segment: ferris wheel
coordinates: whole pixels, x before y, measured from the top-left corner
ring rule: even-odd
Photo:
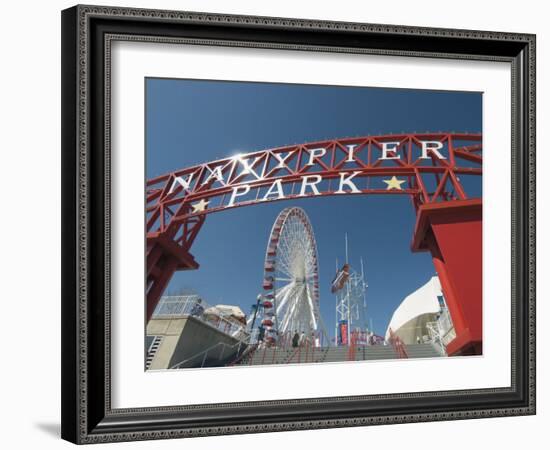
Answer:
[[[281,211],[274,223],[269,238],[265,257],[264,272],[263,319],[260,323],[266,331],[266,339],[279,345],[297,332],[312,340],[313,345],[319,346],[321,333],[326,336],[319,312],[319,284],[317,247],[312,227],[304,210],[297,207],[290,207]]]

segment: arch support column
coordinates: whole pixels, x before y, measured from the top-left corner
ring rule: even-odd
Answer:
[[[146,311],[146,321],[150,320],[157,305],[161,297],[175,272],[179,270],[194,270],[198,269],[199,265],[189,251],[179,246],[165,235],[152,238],[148,238],[147,261],[146,296],[147,300]]]
[[[411,248],[415,251],[430,251],[455,329],[456,338],[447,345],[447,353],[452,356],[459,355],[478,355],[482,352],[482,199],[473,199],[439,203],[425,204],[419,207]]]

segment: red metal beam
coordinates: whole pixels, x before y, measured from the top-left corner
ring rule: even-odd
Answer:
[[[260,195],[276,183],[293,189],[281,198],[269,198],[269,201],[327,195],[409,195],[417,209],[423,205],[433,202],[453,202],[452,192],[446,192],[446,183],[449,179],[459,198],[466,199],[467,195],[457,175],[482,175],[482,169],[460,165],[460,159],[481,164],[481,134],[471,133],[428,132],[424,133],[379,135],[326,140],[263,150],[235,156],[177,170],[148,180],[146,186],[146,222],[148,249],[147,258],[148,294],[148,318],[175,270],[193,269],[199,266],[189,252],[208,214],[230,208],[247,206],[263,202]],[[447,155],[441,159],[431,152],[422,159],[422,144],[425,140],[447,144]],[[397,151],[387,153],[388,158],[400,156],[400,159],[387,159],[394,164],[383,167],[379,158],[383,142],[398,142]],[[367,181],[365,186],[357,186],[361,194],[351,193],[346,185],[343,193],[333,186],[335,179],[338,184],[343,178],[353,176],[353,184]],[[304,176],[310,181],[321,177],[318,194],[311,189],[303,195],[297,194],[294,189],[298,183],[304,183]],[[399,189],[386,186],[379,178],[390,180],[393,176],[408,179],[408,188]],[[232,204],[227,203],[227,196],[249,189],[250,196]],[[431,198],[424,180],[433,176],[437,187]],[[202,210],[196,205],[201,201],[207,202]],[[380,151],[372,151],[375,146]]]

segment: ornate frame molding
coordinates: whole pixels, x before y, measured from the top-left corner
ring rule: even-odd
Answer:
[[[535,35],[522,34],[293,19],[90,6],[77,6],[63,12],[63,253],[63,354],[62,436],[75,443],[90,443],[291,430],[535,414]],[[284,49],[495,61],[506,61],[512,64],[512,172],[512,248],[512,299],[512,386],[508,388],[349,397],[339,397],[277,401],[112,410],[110,398],[110,92],[111,43],[117,40]],[[322,409],[345,402],[378,402],[397,400],[413,409],[411,413],[379,413],[384,409],[376,408],[356,414],[351,409],[337,417],[323,417]],[[317,404],[316,417],[305,420],[253,420],[255,407],[311,407]],[[124,29],[130,23],[144,31],[153,23],[183,31],[190,25],[200,36],[153,36]],[[226,411],[226,416],[245,409],[249,410],[246,420],[203,425],[211,410]],[[436,399],[455,398],[462,403],[477,396],[495,400],[467,410],[451,407],[443,409]],[[339,46],[351,35],[374,42],[373,46]],[[169,420],[190,411],[200,414],[201,421],[183,420],[174,427]],[[413,406],[429,396],[438,407],[432,410]],[[258,40],[235,39],[230,31],[243,30]],[[102,107],[104,123],[99,127],[90,111],[97,111],[98,105]],[[103,383],[91,380],[89,368],[104,375]],[[103,156],[92,155],[92,143],[103,146]],[[287,42],[262,41],[263,32]],[[103,366],[98,368],[97,348],[102,345]],[[321,41],[312,39],[312,30],[323,32]],[[404,41],[407,48],[397,48],[396,37]],[[451,52],[441,51],[443,41],[448,43]],[[93,400],[101,386],[100,402]],[[106,213],[101,219],[97,217],[99,209]],[[94,299],[103,299],[102,304],[92,303]],[[98,91],[99,82],[103,84],[103,92]],[[98,279],[103,288],[98,292]],[[215,37],[226,33],[228,38]]]

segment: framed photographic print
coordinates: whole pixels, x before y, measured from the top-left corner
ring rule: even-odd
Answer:
[[[63,154],[62,437],[76,443],[87,443],[535,414],[535,39],[534,35],[88,6],[76,6],[62,12]]]

